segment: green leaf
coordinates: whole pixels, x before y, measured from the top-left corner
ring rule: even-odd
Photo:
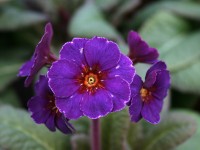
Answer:
[[[0,16],[0,31],[11,30],[15,30],[19,28],[23,28],[24,27],[29,26],[46,21],[47,17],[45,15],[30,11],[23,10],[19,10],[15,8],[10,7],[6,7],[5,9],[4,7],[2,14]]]
[[[160,11],[151,17],[145,22],[140,30],[141,36],[152,46],[158,48],[158,49],[161,54],[164,53],[166,48],[164,47],[172,47],[181,40],[182,40],[183,36],[187,35],[188,31],[190,27],[188,22],[184,20],[177,16],[176,16],[169,12],[165,11]]]
[[[108,10],[112,8],[117,6],[122,0],[95,0],[95,1],[98,7],[99,6],[101,9]]]
[[[69,26],[69,31],[72,37],[86,37],[90,38],[94,36],[101,36],[118,41],[122,40],[120,36],[116,30],[108,23],[105,21],[99,9],[92,3],[86,2],[75,14],[72,18],[72,19]]]
[[[186,17],[192,19],[199,20],[200,18],[200,4],[197,2],[193,2],[190,0],[179,0],[174,1],[170,0],[162,0],[164,1],[155,2],[148,5],[142,9],[137,12],[134,18],[133,26],[139,27],[142,23],[143,22],[156,13],[162,10],[167,11],[169,11],[175,14]]]
[[[198,150],[200,146],[200,141],[199,143],[200,135],[200,115],[197,113],[191,111],[181,110],[176,110],[179,112],[184,114],[188,114],[192,116],[195,120],[196,121],[198,126],[197,131],[191,138],[176,148],[175,150]]]
[[[125,145],[125,140],[127,136],[128,133],[127,132],[130,124],[130,120],[129,116],[128,111],[127,109],[121,110],[123,111],[113,113],[103,118],[102,119],[102,149],[115,150],[120,150],[124,149]]]
[[[167,150],[175,148],[177,146],[185,141],[189,138],[195,133],[196,129],[196,123],[194,119],[188,114],[185,114],[177,112],[171,112],[168,117],[164,118],[166,119],[158,125],[151,128],[154,128],[147,133],[146,133],[144,141],[142,144],[142,150]]]
[[[196,94],[200,94],[200,79],[199,81],[200,72],[199,67],[200,69],[200,61],[198,60],[197,62],[193,64],[188,65],[187,68],[185,68],[182,70],[173,74],[172,77],[172,84],[174,88],[178,89],[183,92],[188,92]]]
[[[144,24],[140,31],[144,39],[148,41],[151,46],[155,47],[159,50],[160,54],[160,59],[164,60],[167,64],[170,71],[172,75],[172,86],[177,89],[181,91],[195,93],[195,94],[200,93],[200,81],[198,78],[200,75],[200,50],[199,52],[200,45],[199,41],[200,37],[200,30],[193,33],[189,33],[189,26],[187,22],[176,16],[168,12],[158,12]]]
[[[130,127],[128,131],[128,134],[127,139],[128,143],[132,150],[139,150],[141,146],[141,142],[144,137],[142,122],[136,123],[131,123],[130,121]]]
[[[167,1],[163,3],[162,2],[162,6],[167,9],[168,9],[173,12],[183,16],[186,17],[193,19],[200,20],[200,4],[196,2],[191,2],[187,1],[189,2],[175,1]]]
[[[37,150],[35,149],[42,150],[57,150],[70,149],[69,144],[69,137],[64,135],[59,132],[51,133],[47,128],[42,125],[36,125],[31,118],[27,112],[23,110],[17,109],[7,106],[1,106],[0,109],[0,148],[4,149],[17,150]]]

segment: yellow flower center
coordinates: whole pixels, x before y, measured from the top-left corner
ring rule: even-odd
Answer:
[[[143,87],[140,91],[140,95],[142,99],[142,101],[147,102],[150,100],[151,96],[151,92],[148,90],[144,88]]]
[[[89,73],[89,74],[85,76],[85,79],[84,84],[88,87],[93,87],[97,85],[98,83],[98,79],[97,75],[93,74],[94,73]]]

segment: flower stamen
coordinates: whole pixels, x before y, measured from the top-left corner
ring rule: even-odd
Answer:
[[[89,73],[89,74],[85,76],[85,79],[84,84],[88,87],[93,87],[97,85],[98,83],[98,79],[97,75],[93,74],[94,73]]]
[[[143,87],[140,91],[140,94],[143,102],[148,102],[151,98],[151,92],[148,90],[144,88]]]

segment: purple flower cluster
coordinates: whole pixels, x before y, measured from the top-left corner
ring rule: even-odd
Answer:
[[[64,133],[72,133],[74,129],[68,121],[58,109],[55,104],[55,97],[48,85],[48,79],[44,76],[40,76],[39,81],[35,84],[35,88],[36,96],[32,97],[28,102],[28,108],[32,115],[31,116],[34,120],[36,123],[40,124],[44,123],[49,130],[53,131],[57,130],[55,129],[57,128]]]
[[[50,51],[50,45],[53,33],[51,24],[48,23],[45,28],[45,32],[41,40],[37,46],[34,54],[30,61],[26,62],[21,68],[18,75],[27,77],[25,82],[25,86],[29,86],[34,77],[43,66],[49,66],[47,75],[41,76],[35,86],[36,95],[29,100],[28,105],[29,110],[34,121],[39,124],[44,123],[49,130],[54,131],[57,129],[64,133],[71,133],[75,130],[69,122],[70,119],[77,119],[83,116],[86,116],[91,119],[96,119],[105,116],[110,113],[122,110],[128,105],[132,121],[138,122],[142,117],[149,122],[155,124],[160,121],[160,114],[164,98],[167,94],[170,78],[165,63],[157,60],[158,56],[157,50],[148,46],[136,32],[131,31],[128,36],[128,43],[130,48],[129,57],[128,57],[121,53],[117,44],[102,37],[94,37],[90,39],[82,38],[75,38],[70,42],[65,43],[61,49],[59,59]],[[144,83],[139,76],[135,74],[134,64],[139,62],[144,63],[154,64],[147,72]]]
[[[159,55],[157,50],[154,48],[149,47],[147,43],[141,39],[137,32],[131,31],[128,36],[129,52],[129,56],[135,65],[137,62],[144,63],[153,64],[149,69],[146,74],[145,80],[144,83],[139,75],[135,75],[133,82],[131,84],[131,98],[128,104],[130,106],[129,108],[129,112],[131,116],[131,120],[135,122],[137,122],[142,118],[143,118],[147,121],[153,124],[156,124],[160,122],[160,113],[162,109],[163,103],[163,101],[167,94],[167,92],[170,86],[170,75],[165,63],[157,60]]]

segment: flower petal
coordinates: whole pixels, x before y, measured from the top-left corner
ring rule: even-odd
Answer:
[[[153,124],[158,124],[160,121],[160,113],[162,108],[163,102],[164,101],[160,101],[160,100],[153,98],[155,99],[153,99],[148,102],[144,103],[142,110],[142,112],[141,112],[144,119],[149,122]]]
[[[60,112],[64,114],[66,118],[71,119],[76,119],[80,118],[83,114],[81,110],[80,109],[80,103],[82,99],[83,96],[80,94],[74,94],[74,95],[68,98],[56,98],[56,105]]]
[[[138,62],[149,63],[154,63],[156,62],[159,55],[156,49],[154,48],[149,47],[147,43],[141,39],[140,35],[136,32],[132,31],[130,33],[129,31],[128,39],[129,49],[130,49],[129,53],[129,57],[132,59],[134,64]]]
[[[140,76],[136,74],[134,77],[133,81],[130,86],[131,90],[131,97],[133,97],[138,94],[139,94],[141,89],[142,89],[143,84],[142,80]]]
[[[50,53],[50,44],[52,39],[53,33],[52,27],[50,23],[48,23],[45,27],[45,32],[43,36],[40,41],[36,47],[34,55],[34,59],[33,60],[34,62],[31,68],[30,73],[27,77],[26,82],[25,80],[25,85],[26,87],[30,85],[34,77],[37,73],[47,62],[46,62],[48,57]]]
[[[65,119],[61,117],[63,116],[59,117],[57,117],[55,121],[56,125],[56,126],[61,132],[65,134],[69,134],[73,132],[74,131],[73,128],[70,127],[72,127],[70,123],[64,120]]]
[[[104,116],[108,114],[113,108],[113,103],[111,98],[107,92],[107,91],[101,89],[92,94],[88,93],[84,94],[84,96],[81,102],[80,107],[83,112],[83,114],[91,119],[96,119]]]
[[[39,96],[34,96],[36,97],[33,97],[29,100],[27,104],[29,111],[33,113],[40,112],[43,110],[44,110],[44,108],[48,105],[48,101],[45,99]]]
[[[38,62],[44,59],[44,57],[49,55],[50,51],[50,46],[53,35],[53,31],[51,23],[47,23],[45,27],[45,32],[42,38],[41,39],[41,40],[36,47],[35,51],[36,55],[36,57],[35,61]]]
[[[86,63],[85,58],[83,53],[84,49],[83,48],[85,44],[88,40],[89,39],[83,38],[75,38],[71,41],[73,42],[69,42],[65,43],[60,51],[60,59],[65,59],[71,61],[73,61],[78,64],[83,64],[85,65]]]
[[[151,72],[156,71],[162,70],[166,70],[167,68],[166,64],[162,61],[160,61],[156,63],[147,70],[149,71],[147,71],[145,79],[148,77]]]
[[[39,124],[44,123],[45,123],[49,116],[51,112],[50,112],[46,106],[48,105],[48,101],[45,99],[38,96],[34,96],[36,97],[32,97],[28,102],[28,109],[30,113],[31,111],[31,116],[34,121]]]
[[[147,74],[146,77],[144,84],[143,83],[144,88],[148,89],[152,87],[156,81],[157,79],[157,71],[159,70],[155,70],[155,71],[150,72],[147,77]]]
[[[66,78],[70,79],[75,78],[81,74],[81,70],[82,69],[78,68],[82,66],[79,66],[75,63],[71,61],[65,60],[59,60],[55,62],[54,62],[48,72],[48,76],[50,79],[59,78]]]
[[[32,59],[28,61],[23,64],[19,71],[18,76],[23,77],[25,77],[29,75],[31,70],[31,68],[33,65],[34,61]]]
[[[54,132],[55,130],[56,132],[55,121],[55,114],[51,113],[46,122],[45,123],[46,126],[49,130]]]
[[[94,37],[94,38],[88,41],[85,45],[84,53],[86,58],[86,60],[88,64],[90,67],[94,67],[94,66],[98,65],[101,71],[109,69],[117,65],[119,61],[120,57],[120,52],[118,47],[116,43],[109,41],[105,38],[98,37]]]
[[[108,92],[110,95],[113,102],[113,110],[111,111],[115,112],[113,111],[118,111],[124,108],[126,103],[129,101],[131,92],[130,89],[130,85],[124,80],[120,77],[115,77],[107,79],[102,82],[105,87],[105,88]]]
[[[41,74],[38,81],[35,85],[35,89],[36,95],[41,97],[45,99],[45,97],[46,99],[48,95],[53,95],[53,94],[48,84],[48,78],[46,76],[42,75]],[[47,102],[49,101],[47,100],[46,100]]]
[[[152,92],[154,96],[156,96],[158,99],[163,100],[164,98],[165,97],[166,97],[168,89],[169,89],[170,85],[170,76],[169,71],[165,70],[160,70],[162,71],[157,72],[157,76],[155,84],[152,86],[155,87],[156,90],[153,92]]]
[[[58,78],[57,78],[50,78],[49,81],[49,85],[51,88],[51,89],[55,95],[56,97],[65,98],[70,96],[79,89],[80,86],[75,79]]]
[[[135,74],[135,69],[132,64],[132,61],[126,56],[122,54],[121,55],[120,60],[117,66],[109,70],[108,76],[111,77],[113,77],[117,75],[124,79],[129,83],[131,83],[133,80],[133,78]]]
[[[142,117],[141,112],[143,104],[142,100],[139,94],[135,95],[135,96],[131,98],[131,104],[129,108],[129,112],[131,116],[131,121],[136,122],[138,122]]]

